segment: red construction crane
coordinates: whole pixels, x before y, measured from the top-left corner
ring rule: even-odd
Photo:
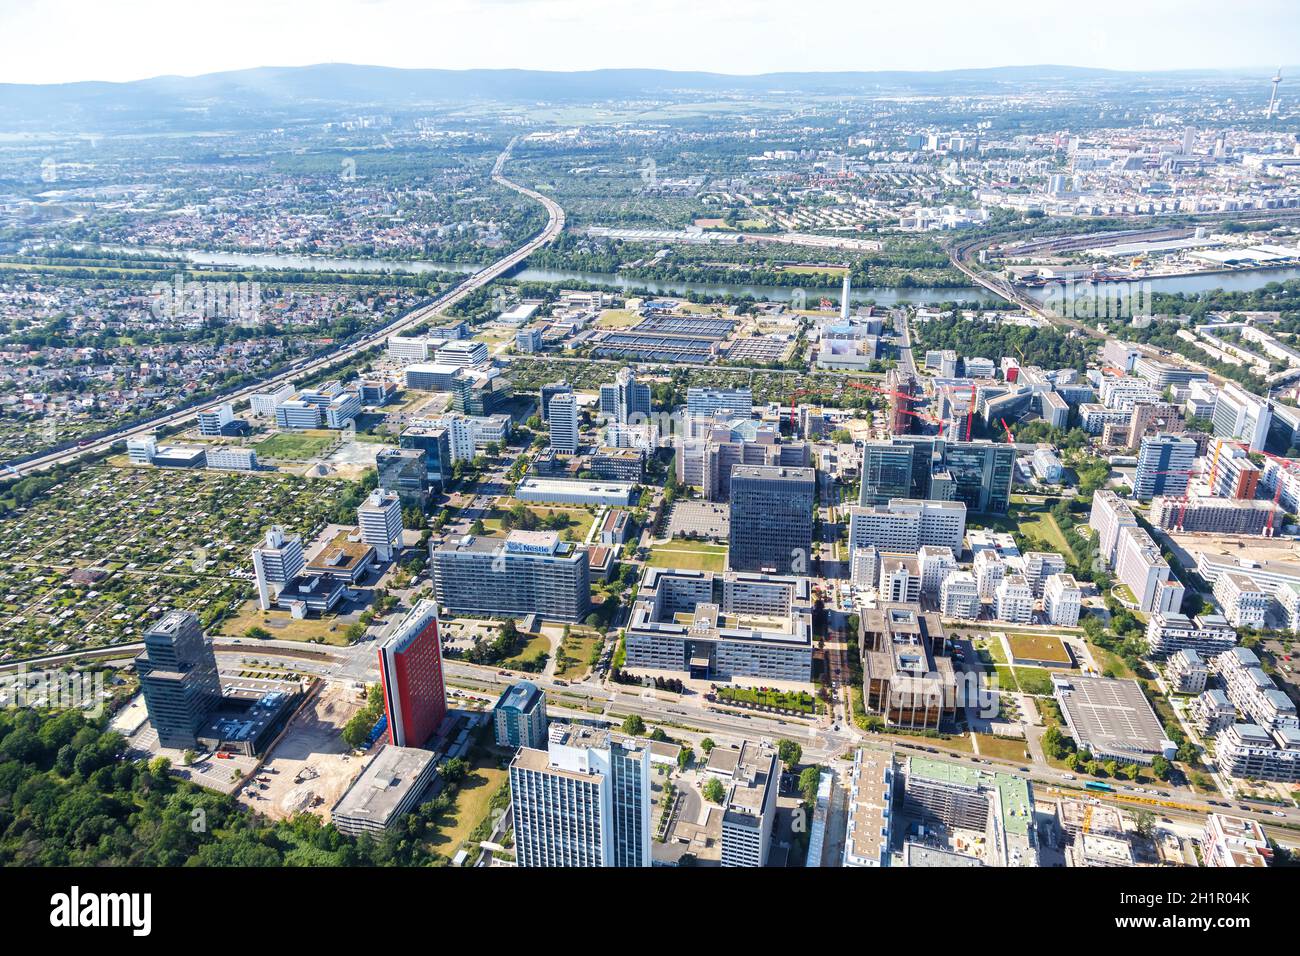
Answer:
[[[1001,424],[1006,434],[1008,442],[1013,445],[1015,444],[1015,439],[1009,427],[1005,421],[1005,419],[1000,419]]]
[[[972,427],[977,395],[974,383],[972,383],[970,389],[970,394],[966,427],[965,434],[965,439],[969,441],[972,437]]]

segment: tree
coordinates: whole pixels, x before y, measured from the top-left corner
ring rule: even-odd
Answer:
[[[692,762],[694,755],[694,750],[688,745],[683,745],[679,751],[677,759],[677,763],[680,769],[684,769]]]
[[[639,736],[645,733],[646,726],[643,719],[638,714],[632,714],[625,718],[621,727],[623,733],[630,736]]]
[[[705,798],[711,802],[718,804],[722,803],[725,797],[725,790],[720,780],[716,777],[710,777],[703,788],[703,794]]]
[[[701,742],[700,747],[707,756],[717,744],[710,738],[706,737]]]
[[[156,777],[161,777],[166,775],[171,769],[171,763],[170,759],[164,756],[158,756],[149,761],[148,765],[148,769],[151,774]]]
[[[778,755],[781,761],[786,765],[787,769],[791,769],[800,761],[802,754],[802,747],[798,742],[788,739],[783,739],[778,740]]]
[[[1150,839],[1154,831],[1155,816],[1149,809],[1140,809],[1135,813],[1136,827],[1136,832],[1145,839]]]
[[[820,781],[821,768],[817,766],[809,766],[802,771],[799,777],[799,788],[807,807],[811,809],[815,804]]]
[[[1171,766],[1167,758],[1162,755],[1156,755],[1152,761],[1152,771],[1160,780],[1167,780],[1171,769]]]

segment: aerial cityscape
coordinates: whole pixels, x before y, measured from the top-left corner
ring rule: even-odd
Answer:
[[[0,84],[0,860],[5,867],[875,868],[1263,870],[1300,864],[1300,68],[1262,62],[1035,66],[1005,50],[929,65],[919,32],[905,67],[791,61],[791,67],[654,69],[653,31],[622,69],[586,69],[586,60],[350,65],[292,46],[304,65],[242,64],[196,76],[127,72],[97,59],[55,75],[26,52]],[[512,17],[513,5],[473,4],[479,18]]]

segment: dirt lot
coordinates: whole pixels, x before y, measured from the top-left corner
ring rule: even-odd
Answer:
[[[354,691],[346,683],[330,683],[288,727],[285,735],[269,756],[261,773],[253,784],[256,795],[250,795],[246,786],[237,796],[242,803],[273,818],[286,818],[301,810],[313,810],[328,823],[330,810],[362,769],[365,759],[351,756],[340,735],[342,728],[362,706]]]

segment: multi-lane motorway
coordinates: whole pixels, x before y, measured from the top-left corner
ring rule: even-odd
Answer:
[[[464,279],[450,290],[431,302],[408,313],[385,326],[317,358],[299,362],[286,370],[252,385],[213,395],[209,403],[241,400],[284,383],[344,364],[356,356],[384,342],[387,337],[414,326],[439,313],[518,266],[533,252],[559,235],[565,224],[564,210],[553,200],[540,193],[506,179],[502,172],[516,142],[517,136],[497,158],[491,174],[493,181],[541,203],[547,209],[548,221],[543,230],[521,247]],[[76,447],[55,451],[6,467],[6,475],[27,475],[82,456],[107,452],[115,442],[152,433],[156,428],[177,425],[194,418],[199,409],[192,407],[167,413],[123,428]]]

